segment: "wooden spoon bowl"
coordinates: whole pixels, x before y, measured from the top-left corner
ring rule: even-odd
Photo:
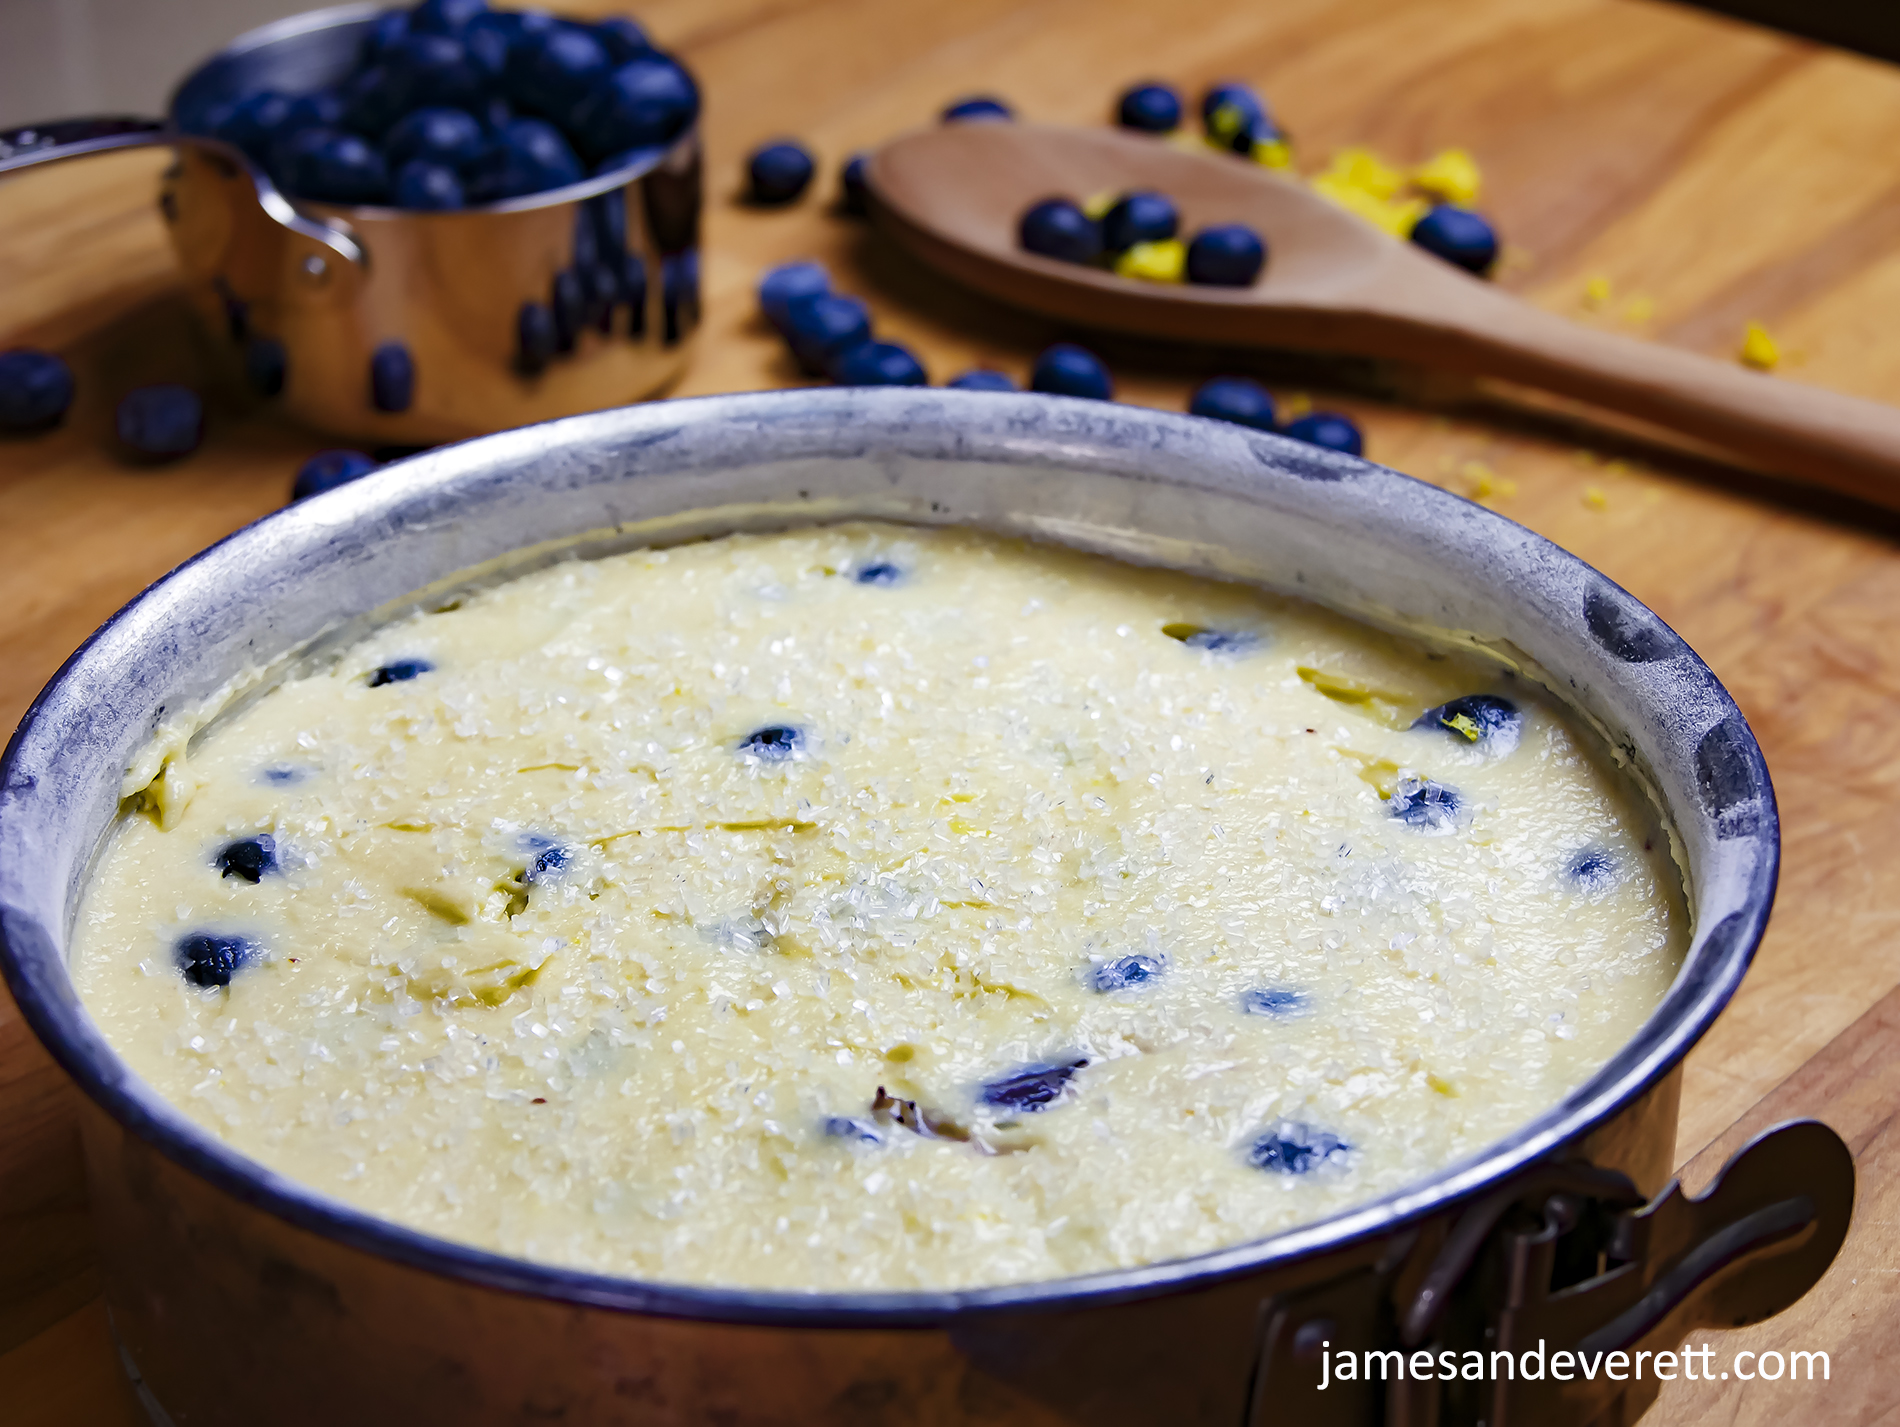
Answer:
[[[1125,131],[1011,123],[958,123],[902,135],[872,154],[867,171],[872,216],[880,229],[928,264],[988,296],[1071,323],[1182,342],[1348,353],[1508,381],[1596,404],[1720,447],[1750,465],[1900,509],[1900,409],[1797,384],[1683,351],[1578,326],[1518,300],[1415,246],[1391,237],[1286,177],[1226,155],[1193,152]],[[1137,190],[1162,191],[1180,208],[1183,238],[1212,223],[1242,222],[1260,233],[1270,250],[1264,275],[1249,288],[1149,282],[1029,253],[1017,242],[1020,215],[1042,198]]]

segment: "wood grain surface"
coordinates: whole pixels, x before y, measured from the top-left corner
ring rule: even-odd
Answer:
[[[897,256],[829,207],[837,163],[973,91],[994,91],[1042,121],[1100,123],[1122,84],[1155,75],[1191,89],[1232,76],[1262,84],[1309,171],[1352,142],[1407,163],[1459,144],[1484,166],[1486,208],[1508,240],[1501,284],[1572,320],[1729,358],[1749,320],[1763,322],[1788,353],[1777,379],[1900,401],[1900,70],[1690,11],[1636,0],[1292,0],[1197,7],[1097,0],[653,0],[642,17],[695,68],[708,92],[707,325],[682,394],[795,385],[800,379],[752,311],[751,284],[774,261],[815,255],[873,307],[881,332],[914,346],[938,381],[979,360],[1022,375],[1039,347],[1068,332],[970,296]],[[1797,1114],[1828,1118],[1856,1150],[1862,1181],[1854,1229],[1827,1280],[1782,1318],[1715,1339],[1719,1361],[1743,1347],[1827,1350],[1829,1382],[1673,1383],[1650,1419],[1671,1424],[1900,1423],[1900,1146],[1891,1119],[1900,1095],[1900,652],[1900,520],[1840,499],[1812,496],[1579,422],[1572,413],[1383,370],[1104,342],[1123,400],[1180,410],[1198,378],[1256,363],[1282,399],[1311,398],[1361,419],[1372,458],[1490,504],[1594,563],[1662,613],[1731,688],[1765,747],[1784,815],[1785,861],[1776,916],[1742,992],[1688,1061],[1677,1157],[1697,1184],[1754,1128]],[[280,505],[297,462],[330,442],[217,395],[204,449],[168,468],[127,466],[109,447],[111,402],[137,380],[194,378],[201,365],[153,203],[160,156],[133,153],[0,182],[0,347],[30,341],[70,355],[82,396],[62,430],[0,445],[0,719],[9,728],[69,652],[128,596],[209,542]],[[105,1331],[64,1084],[0,991],[0,1420],[23,1427],[137,1422]],[[789,132],[822,156],[822,191],[787,211],[757,212],[735,202],[744,151]],[[1601,278],[1610,298],[1587,306],[1586,283]]]

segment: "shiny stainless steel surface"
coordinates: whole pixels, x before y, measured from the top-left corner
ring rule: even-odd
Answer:
[[[0,766],[0,960],[28,1019],[88,1096],[83,1129],[114,1325],[155,1397],[183,1423],[371,1423],[1052,1423],[1499,1422],[1498,1410],[1422,1384],[1318,1390],[1312,1342],[1377,1349],[1483,1342],[1481,1330],[1672,1345],[1693,1323],[1753,1321],[1797,1298],[1834,1256],[1852,1200],[1852,1161],[1825,1127],[1800,1125],[1760,1144],[1703,1204],[1666,1192],[1681,1061],[1745,972],[1771,905],[1779,848],[1773,796],[1753,736],[1707,668],[1644,607],[1577,560],[1499,516],[1371,464],[1227,425],[1106,403],[940,391],[836,389],[698,399],[599,413],[431,452],[267,518],[200,556],[128,606],[81,651],[36,703]],[[1682,973],[1652,1018],[1608,1066],[1546,1114],[1428,1180],[1325,1221],[1196,1258],[1069,1280],[953,1292],[800,1295],[644,1283],[526,1263],[413,1233],[326,1198],[236,1155],[131,1076],[78,1005],[64,967],[66,938],[88,866],[116,815],[121,770],[158,721],[214,694],[242,669],[323,658],[375,623],[458,585],[640,545],[856,516],[966,524],[1288,590],[1395,628],[1447,631],[1548,682],[1648,780],[1675,826],[1697,927]],[[1595,1384],[1513,1421],[1624,1423],[1646,1407],[1655,1384]],[[1566,1287],[1550,1277],[1550,1255],[1593,1225],[1612,1226],[1586,1257],[1602,1271]],[[1525,1297],[1495,1299],[1508,1263],[1545,1266]]]
[[[119,119],[69,120],[0,133],[0,172],[132,145],[177,144],[178,160],[165,177],[159,199],[193,303],[232,377],[295,419],[370,447],[432,444],[638,400],[664,390],[684,369],[699,319],[698,254],[701,175],[697,125],[667,148],[648,151],[623,168],[557,190],[466,210],[427,213],[291,201],[231,147],[191,134],[210,105],[261,85],[292,94],[322,89],[349,71],[377,5],[356,5],[293,17],[251,32],[194,70],[174,92],[166,122]],[[414,376],[405,402],[372,391],[371,364],[379,350],[401,349]],[[551,354],[522,348],[523,312],[532,307],[556,335]],[[616,293],[595,278],[604,266],[622,280]]]

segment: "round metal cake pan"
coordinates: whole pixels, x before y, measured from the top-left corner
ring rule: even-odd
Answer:
[[[1798,1297],[1834,1256],[1851,1206],[1852,1167],[1831,1131],[1808,1123],[1755,1146],[1699,1207],[1664,1186],[1672,1162],[1680,1062],[1738,986],[1768,919],[1779,861],[1776,809],[1762,754],[1735,704],[1693,652],[1638,601],[1583,563],[1499,515],[1374,464],[1235,426],[1110,403],[932,390],[834,389],[688,399],[579,416],[435,450],[265,518],[195,558],[136,598],[77,652],[28,712],[0,768],[0,929],[5,972],[29,1022],[81,1089],[83,1135],[112,1324],[155,1419],[189,1423],[1053,1423],[1498,1422],[1503,1411],[1421,1382],[1316,1389],[1315,1342],[1415,1347],[1535,1331],[1669,1347],[1696,1324],[1759,1319]],[[1078,1278],[949,1292],[763,1293],[636,1281],[517,1260],[403,1229],[289,1180],[234,1152],[137,1079],[77,1001],[66,967],[68,935],[94,858],[117,816],[123,770],[160,721],[209,698],[242,670],[316,657],[449,587],[626,548],[850,518],[972,526],[1283,590],[1399,630],[1428,631],[1480,648],[1550,686],[1653,793],[1675,833],[1695,930],[1684,966],[1660,1006],[1607,1066],[1546,1113],[1421,1183],[1314,1224],[1193,1258]],[[1498,1259],[1589,1233],[1596,1277],[1542,1278],[1535,1303],[1498,1298]],[[1655,1385],[1596,1383],[1511,1420],[1622,1422],[1641,1412]],[[1681,1233],[1646,1227],[1694,1211]]]

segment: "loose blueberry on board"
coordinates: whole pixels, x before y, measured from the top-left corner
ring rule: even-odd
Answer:
[[[1188,407],[1190,414],[1233,423],[1259,430],[1271,431],[1276,428],[1276,407],[1273,397],[1260,383],[1246,377],[1217,377],[1205,382],[1194,391]]]
[[[1249,149],[1255,134],[1272,130],[1272,123],[1265,103],[1257,91],[1242,83],[1228,82],[1212,86],[1202,97],[1200,110],[1206,136],[1223,147],[1238,148],[1243,140]]]
[[[887,560],[879,560],[867,563],[856,568],[851,577],[856,584],[885,587],[899,583],[905,573],[899,565]]]
[[[1332,412],[1318,411],[1302,416],[1287,424],[1282,431],[1286,436],[1318,446],[1356,456],[1363,455],[1363,437],[1357,425],[1344,415]]]
[[[1609,889],[1616,881],[1616,864],[1611,855],[1601,848],[1587,848],[1574,855],[1565,866],[1564,876],[1578,890],[1587,894],[1595,894]]]
[[[1443,729],[1465,743],[1483,745],[1487,752],[1507,753],[1516,747],[1521,733],[1523,717],[1516,705],[1502,697],[1486,694],[1475,694],[1461,697],[1425,711],[1410,725],[1414,729]]]
[[[773,725],[760,728],[745,737],[737,746],[740,753],[767,762],[785,762],[796,756],[804,748],[804,736],[801,730],[787,725]]]
[[[653,47],[644,30],[629,17],[617,16],[597,22],[592,26],[592,33],[608,56],[610,63],[616,66],[623,65],[638,57],[653,52]]]
[[[1160,978],[1166,967],[1160,958],[1144,954],[1132,954],[1094,967],[1090,984],[1097,993],[1117,992],[1142,986]]]
[[[333,489],[361,478],[377,469],[379,463],[364,453],[352,450],[337,449],[321,452],[303,464],[297,472],[291,493],[292,502]]]
[[[1130,88],[1121,95],[1117,108],[1117,122],[1120,126],[1144,132],[1163,134],[1174,131],[1182,121],[1183,105],[1179,94],[1169,86],[1159,83],[1144,83]]]
[[[33,432],[52,428],[60,422],[72,404],[76,386],[69,366],[57,355],[33,348],[16,348],[0,353],[0,430],[12,432]]]
[[[1008,121],[1014,118],[1014,112],[1000,100],[987,96],[971,96],[955,102],[945,108],[940,117],[943,122],[994,121]]]
[[[187,982],[202,988],[228,986],[234,974],[255,959],[258,948],[243,937],[195,933],[180,940],[175,949],[176,961]]]
[[[856,216],[864,216],[868,211],[868,155],[861,152],[851,156],[840,170],[840,195],[839,206],[843,212]]]
[[[247,384],[258,395],[266,398],[277,396],[283,391],[288,376],[288,361],[286,349],[280,341],[264,336],[251,336],[245,344],[245,367]]]
[[[1440,204],[1429,210],[1412,228],[1409,239],[1412,243],[1468,271],[1481,276],[1488,273],[1496,261],[1499,245],[1495,231],[1487,221],[1475,212],[1449,204]]]
[[[1197,233],[1187,246],[1186,279],[1195,284],[1240,287],[1252,286],[1263,270],[1267,256],[1266,244],[1255,231],[1241,223],[1209,226]]]
[[[896,343],[880,341],[867,341],[847,350],[831,364],[830,373],[835,383],[845,386],[928,386],[928,377],[920,361],[908,348]]]
[[[1249,652],[1258,647],[1261,641],[1259,636],[1249,631],[1213,629],[1189,623],[1170,623],[1162,627],[1162,633],[1192,648],[1210,653],[1232,655]]]
[[[369,674],[367,681],[369,687],[374,688],[396,683],[412,681],[424,673],[434,671],[435,665],[425,658],[411,657],[392,661],[378,667]]]
[[[404,165],[395,173],[394,200],[397,206],[404,209],[426,211],[452,211],[465,207],[466,195],[461,181],[453,169],[440,164],[417,160]]]
[[[1015,392],[1019,390],[1015,381],[1005,373],[988,368],[974,368],[958,375],[947,383],[948,387],[965,390],[991,392]]]
[[[764,206],[781,206],[795,201],[806,191],[815,172],[815,163],[810,153],[795,141],[780,141],[761,146],[751,153],[747,166],[748,188],[747,195],[752,204]]]
[[[1019,222],[1018,235],[1020,244],[1026,251],[1063,261],[1088,264],[1101,256],[1104,250],[1101,224],[1089,217],[1072,200],[1057,197],[1038,202],[1025,211]]]
[[[1123,252],[1138,243],[1165,241],[1174,237],[1179,229],[1179,216],[1175,204],[1163,194],[1143,191],[1126,194],[1104,214],[1101,225],[1104,250],[1113,253]]]
[[[879,1145],[884,1142],[876,1126],[864,1120],[845,1116],[829,1116],[822,1123],[822,1132],[828,1138],[842,1140],[847,1142]]]
[[[273,162],[280,184],[293,196],[340,204],[380,204],[389,198],[389,174],[382,155],[359,135],[320,129],[306,129],[289,136],[275,151]]]
[[[1306,993],[1291,988],[1269,987],[1248,989],[1240,995],[1240,1007],[1244,1014],[1274,1017],[1290,1017],[1308,1008],[1309,999]]]
[[[787,306],[787,336],[793,355],[801,369],[811,375],[824,375],[832,364],[847,351],[871,340],[871,324],[868,308],[857,299],[835,294],[797,298]]]
[[[222,878],[234,877],[255,885],[266,875],[277,870],[276,846],[274,838],[267,833],[229,843],[219,851],[214,860]]]
[[[1248,1163],[1254,1168],[1287,1175],[1303,1175],[1329,1165],[1345,1166],[1351,1146],[1334,1134],[1297,1121],[1283,1120],[1256,1138],[1247,1152]]]
[[[768,322],[784,336],[789,336],[789,306],[795,299],[825,295],[831,292],[830,276],[821,264],[811,261],[799,261],[781,265],[768,270],[761,279],[757,291],[759,307]]]
[[[1094,354],[1076,344],[1060,343],[1048,348],[1038,356],[1032,370],[1031,389],[1036,392],[1107,400],[1112,398],[1113,385],[1106,367]]]
[[[369,372],[371,401],[376,410],[391,413],[399,413],[407,410],[413,402],[415,371],[413,360],[406,346],[399,342],[386,342],[377,347],[372,355]]]
[[[390,129],[384,141],[384,150],[388,164],[394,169],[419,159],[459,170],[479,158],[489,142],[481,122],[468,111],[438,106],[420,109],[405,116]]]
[[[984,1085],[979,1096],[981,1103],[1004,1110],[1034,1114],[1046,1109],[1064,1096],[1076,1071],[1088,1064],[1086,1058],[1072,1061],[1029,1065]]]
[[[1451,831],[1463,804],[1460,795],[1453,789],[1428,778],[1407,777],[1400,779],[1394,793],[1385,801],[1390,815],[1408,826],[1435,832]]]
[[[157,460],[180,458],[196,449],[203,435],[203,401],[191,389],[175,384],[158,384],[135,389],[121,399],[115,413],[115,426],[120,441],[138,455]]]
[[[574,116],[575,137],[590,156],[598,157],[670,142],[687,128],[698,108],[698,92],[691,78],[673,61],[656,53],[640,56],[614,70],[604,84],[595,88]]]

